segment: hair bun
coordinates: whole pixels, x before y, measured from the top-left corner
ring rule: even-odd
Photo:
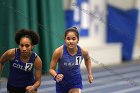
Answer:
[[[73,29],[78,30],[77,27],[73,26],[75,27],[72,27]]]
[[[74,26],[72,27],[71,27],[65,30],[67,31],[71,30],[70,31],[72,30],[73,31],[78,31],[78,28]]]

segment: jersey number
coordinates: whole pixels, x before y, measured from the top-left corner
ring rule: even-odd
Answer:
[[[26,63],[25,70],[26,71],[31,71],[33,64],[31,63]]]
[[[76,56],[76,65],[80,65],[81,63],[81,56]]]

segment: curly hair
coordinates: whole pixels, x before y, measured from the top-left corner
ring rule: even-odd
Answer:
[[[74,32],[78,39],[79,39],[79,35],[77,27],[71,27],[67,29],[66,29],[64,38],[65,40],[66,35],[70,32]]]
[[[33,30],[25,29],[20,29],[20,30],[16,32],[15,38],[15,42],[19,45],[20,43],[20,39],[24,37],[26,37],[30,39],[32,44],[34,45],[38,44],[40,40],[40,36],[35,32]]]

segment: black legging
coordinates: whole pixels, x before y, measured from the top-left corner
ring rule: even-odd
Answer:
[[[7,91],[10,93],[25,93],[26,92],[26,88],[25,90],[26,87],[15,87],[8,84],[7,85]]]

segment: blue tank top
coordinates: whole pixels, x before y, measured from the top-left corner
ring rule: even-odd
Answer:
[[[33,84],[35,80],[34,81],[33,69],[34,65],[34,61],[36,57],[35,53],[33,51],[30,58],[28,62],[27,63],[23,63],[20,59],[20,51],[18,48],[17,51],[15,54],[15,59],[12,61],[10,61],[10,70],[9,74],[8,83],[9,84],[15,87],[25,87],[29,85],[32,85]]]
[[[76,82],[77,80],[80,81],[82,80],[81,76],[80,65],[82,61],[83,57],[82,56],[81,48],[77,45],[78,50],[76,54],[74,55],[73,56],[68,53],[66,45],[63,45],[63,54],[61,59],[59,59],[58,66],[58,73],[65,75],[64,76],[63,81],[70,82]]]

